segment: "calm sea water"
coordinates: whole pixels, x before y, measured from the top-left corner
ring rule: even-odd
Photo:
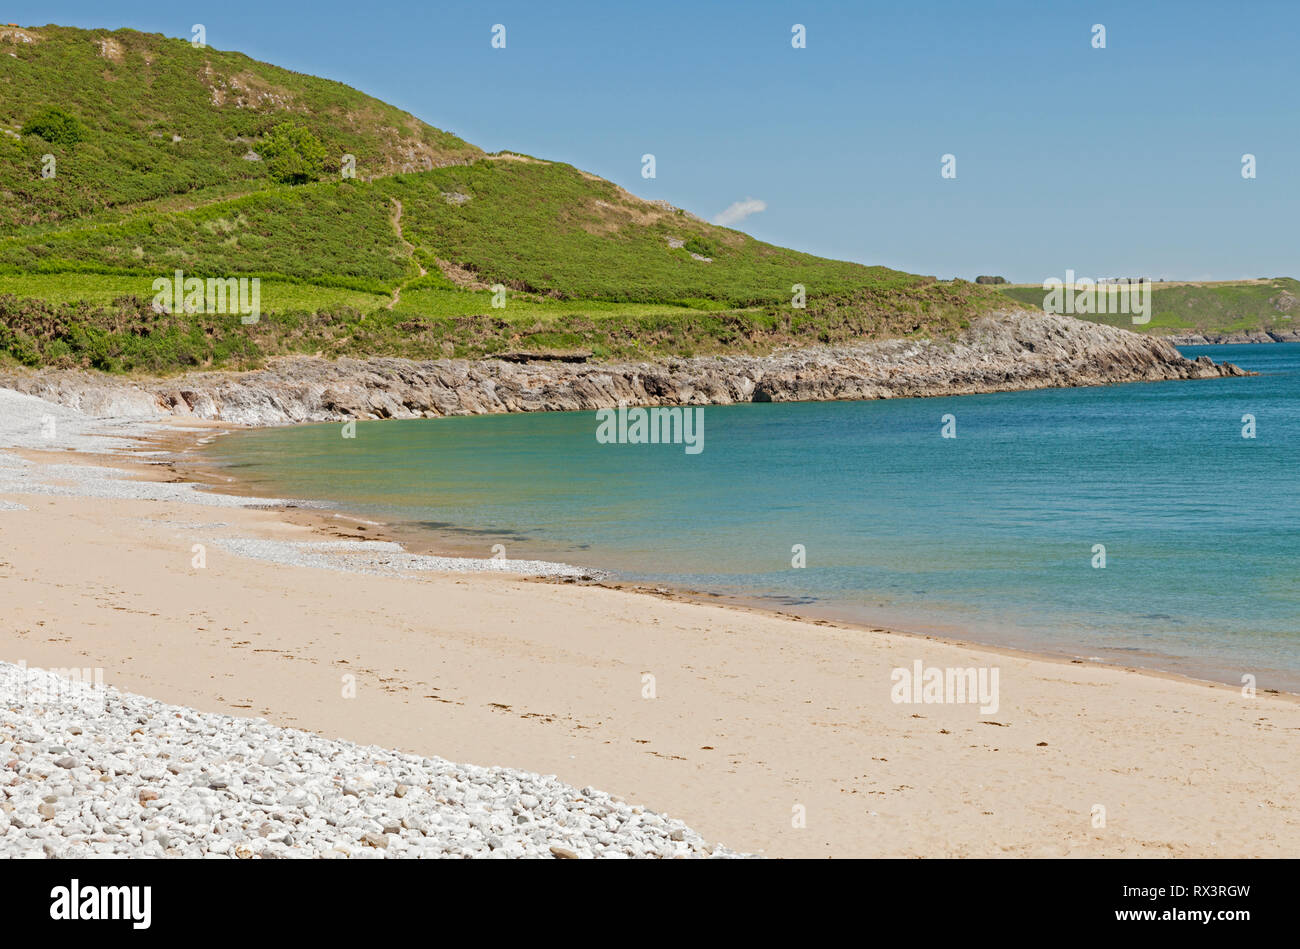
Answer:
[[[629,579],[731,594],[812,615],[827,615],[986,642],[1162,668],[1236,683],[1244,671],[1257,674],[1260,686],[1300,692],[1300,344],[1185,348],[1261,372],[1260,377],[922,399],[844,403],[756,404],[704,408],[704,451],[688,455],[680,445],[598,445],[594,412],[359,423],[355,440],[342,439],[337,424],[242,432],[216,441],[210,453],[268,493],[334,501],[351,511],[444,534],[458,549],[487,557],[498,542],[509,554],[608,568]],[[945,413],[955,416],[957,438],[940,437]],[[1243,438],[1244,415],[1255,416],[1257,437]],[[792,568],[795,544],[806,549],[806,568]],[[1095,544],[1105,547],[1105,568],[1094,568]]]

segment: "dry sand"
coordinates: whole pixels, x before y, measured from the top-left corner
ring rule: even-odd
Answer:
[[[268,720],[341,738],[483,765],[507,765],[594,786],[684,820],[707,838],[735,849],[783,857],[1100,856],[1293,856],[1300,844],[1300,790],[1296,783],[1300,704],[1289,695],[1243,696],[1240,689],[1121,669],[987,649],[899,633],[830,625],[601,587],[476,573],[397,578],[264,563],[224,551],[214,539],[320,540],[320,529],[267,510],[208,508],[178,502],[0,493],[0,659],[45,667],[102,667],[107,683],[167,702]],[[998,667],[1000,708],[987,714],[972,704],[894,704],[890,671],[918,660],[931,667]],[[206,545],[206,567],[192,567],[193,544]],[[1097,805],[1105,808],[1105,826],[1094,826]],[[343,697],[350,675],[357,695]],[[643,697],[652,675],[655,698]]]

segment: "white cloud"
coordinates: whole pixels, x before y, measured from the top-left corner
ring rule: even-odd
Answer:
[[[735,202],[713,219],[713,223],[721,226],[732,227],[751,215],[766,210],[767,206],[765,202],[748,196],[744,201]]]

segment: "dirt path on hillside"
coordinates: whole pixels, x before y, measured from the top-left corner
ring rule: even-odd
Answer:
[[[421,264],[415,255],[416,247],[405,239],[402,224],[403,206],[400,200],[396,198],[391,198],[394,207],[391,222],[395,233],[400,243],[406,247],[411,258],[416,262],[420,277],[426,276],[428,272]],[[396,287],[391,299],[386,308],[390,310],[394,310],[400,299],[401,290],[411,281],[407,281]]]

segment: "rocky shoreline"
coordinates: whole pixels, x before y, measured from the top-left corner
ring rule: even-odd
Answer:
[[[711,405],[743,402],[820,401],[951,395],[1044,388],[1248,375],[1233,364],[1183,358],[1168,340],[1043,312],[1013,311],[980,319],[957,340],[891,340],[781,351],[768,356],[708,356],[635,363],[598,363],[552,359],[523,361],[450,359],[424,362],[378,357],[363,360],[285,357],[250,372],[197,372],[170,378],[134,379],[76,370],[13,371],[0,374],[0,385],[102,417],[190,416],[252,426],[358,419],[431,417],[537,411],[591,410],[619,405]]]
[[[1300,342],[1300,330],[1293,331],[1263,331],[1228,333],[1213,333],[1201,334],[1189,333],[1168,335],[1164,338],[1176,345],[1208,345],[1289,342]]]

